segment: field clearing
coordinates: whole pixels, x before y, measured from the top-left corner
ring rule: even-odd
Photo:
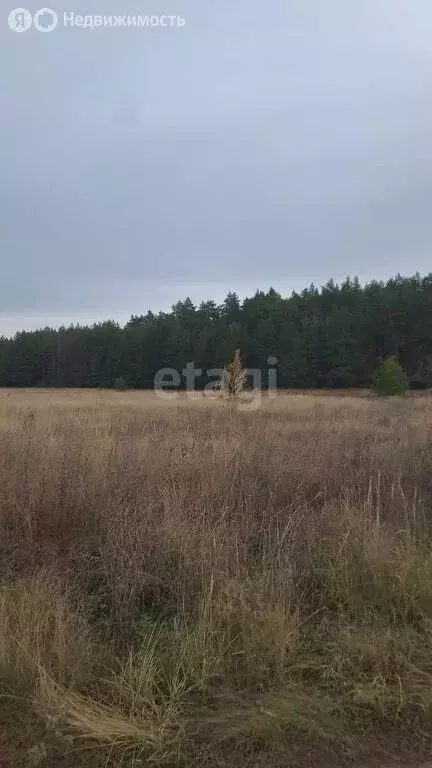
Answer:
[[[65,407],[92,407],[106,405],[113,405],[117,407],[154,408],[165,404],[183,406],[190,403],[222,405],[221,399],[217,392],[211,391],[198,391],[187,393],[183,392],[173,393],[168,390],[164,393],[164,399],[159,399],[152,390],[136,390],[116,391],[112,389],[82,389],[66,388],[62,389],[42,388],[18,388],[12,389],[0,388],[0,407],[27,407],[50,408],[54,406]],[[287,406],[295,407],[300,401],[314,398],[343,400],[365,398],[371,399],[371,394],[369,390],[354,389],[336,390],[278,390],[275,399],[268,401],[267,405],[285,410]],[[263,400],[267,400],[267,395],[264,390]],[[424,393],[415,394],[417,398]]]
[[[379,400],[366,392],[279,394],[252,412],[241,412],[218,396],[173,397],[169,402],[141,390],[0,390],[0,603],[1,765],[82,766],[163,764],[173,766],[331,766],[374,758],[390,766],[393,754],[417,761],[429,751],[432,720],[432,400],[423,396]]]

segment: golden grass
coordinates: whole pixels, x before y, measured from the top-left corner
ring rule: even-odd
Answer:
[[[38,677],[41,668],[52,670],[58,680],[78,679],[89,661],[92,646],[90,630],[76,595],[55,575],[41,571],[29,578],[16,578],[8,582],[5,578],[0,587],[0,668],[3,681],[22,689],[32,685]]]
[[[432,492],[432,408],[428,397],[384,401],[373,397],[281,393],[252,412],[238,411],[218,397],[184,396],[161,402],[152,393],[57,390],[0,390],[0,679],[5,701],[30,701],[36,747],[56,765],[72,749],[76,765],[161,763],[206,765],[247,764],[255,753],[271,763],[275,748],[288,762],[293,742],[301,740],[346,751],[378,734],[402,733],[414,742],[430,732],[432,721],[432,543],[430,535]]]

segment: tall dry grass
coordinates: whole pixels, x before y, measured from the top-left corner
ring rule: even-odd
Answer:
[[[381,734],[402,732],[416,740],[428,737],[432,720],[432,552],[430,532],[432,493],[432,409],[427,398],[395,400],[280,395],[253,412],[239,412],[217,400],[184,398],[162,403],[147,393],[0,392],[0,674],[4,701],[29,707],[42,759],[59,761],[65,750],[80,764],[136,764],[149,758],[157,762],[220,765],[235,759],[244,765],[254,753],[279,755],[283,765],[293,742],[329,744],[342,751]]]

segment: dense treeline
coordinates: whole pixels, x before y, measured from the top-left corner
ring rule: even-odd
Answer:
[[[266,370],[268,355],[277,357],[278,386],[287,387],[331,387],[368,386],[379,360],[391,356],[397,357],[407,372],[412,386],[423,387],[432,386],[432,273],[424,277],[396,277],[385,283],[373,281],[362,287],[357,279],[346,279],[340,286],[331,280],[320,289],[312,286],[285,299],[272,288],[266,293],[259,291],[252,297],[240,302],[236,294],[230,292],[221,306],[209,300],[196,308],[190,299],[174,304],[171,312],[133,316],[123,328],[111,320],[90,327],[76,326],[17,333],[13,339],[0,338],[0,386],[112,387],[121,378],[131,389],[152,387],[155,373],[164,366],[182,370],[189,360],[203,370],[223,366],[239,346],[246,366]]]

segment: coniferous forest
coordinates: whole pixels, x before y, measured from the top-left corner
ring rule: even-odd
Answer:
[[[182,371],[188,361],[205,370],[224,366],[238,347],[246,367],[263,369],[263,384],[269,355],[277,358],[277,382],[280,387],[311,388],[367,387],[380,360],[394,355],[407,372],[411,387],[424,388],[432,386],[432,272],[426,276],[403,277],[399,275],[385,282],[373,281],[363,286],[356,277],[337,284],[332,280],[319,289],[313,285],[286,298],[272,288],[267,292],[257,291],[255,295],[241,302],[235,293],[229,293],[221,306],[209,300],[196,307],[189,298],[175,304],[170,312],[133,315],[123,328],[113,320],[90,326],[74,326],[17,333],[13,339],[0,338],[0,386],[15,387],[49,386],[58,387],[113,387],[120,381],[128,388],[151,388],[157,371],[167,366]],[[196,380],[196,387],[205,385],[204,377]]]

